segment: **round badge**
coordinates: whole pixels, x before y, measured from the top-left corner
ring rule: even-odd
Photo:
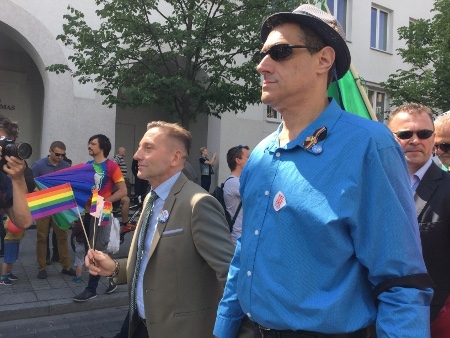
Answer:
[[[312,148],[312,152],[316,154],[320,154],[321,153],[323,149],[322,146],[318,145],[314,145]]]

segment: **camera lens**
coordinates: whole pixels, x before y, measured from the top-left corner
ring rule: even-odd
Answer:
[[[24,160],[29,158],[32,154],[32,148],[30,144],[25,142],[21,142],[16,144],[16,151],[17,157]]]

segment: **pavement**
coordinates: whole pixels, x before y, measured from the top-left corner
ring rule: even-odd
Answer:
[[[47,279],[37,279],[38,271],[36,257],[36,230],[32,228],[26,230],[25,236],[21,243],[19,255],[19,259],[14,263],[12,271],[19,279],[11,286],[0,285],[0,297],[1,301],[0,312],[0,322],[34,318],[38,317],[58,315],[81,312],[89,312],[101,309],[122,309],[121,317],[125,317],[128,304],[127,285],[119,285],[113,293],[109,294],[104,293],[108,285],[107,277],[101,277],[97,291],[97,298],[84,302],[74,302],[72,298],[82,292],[87,284],[88,278],[88,273],[83,267],[83,282],[79,283],[72,282],[72,276],[60,274],[62,268],[57,261],[47,266]],[[118,258],[127,256],[133,233],[127,233],[118,253],[111,256]],[[69,246],[69,252],[72,265],[74,261],[74,253]],[[119,321],[119,326],[116,331],[120,328],[122,321]],[[0,258],[0,263],[3,263],[3,258]],[[5,336],[0,332],[0,337]]]

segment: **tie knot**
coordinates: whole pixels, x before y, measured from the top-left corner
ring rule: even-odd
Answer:
[[[150,195],[148,202],[148,204],[153,204],[153,203],[158,197],[157,193],[153,190],[151,190]]]

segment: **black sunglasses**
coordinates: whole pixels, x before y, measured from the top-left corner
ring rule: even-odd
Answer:
[[[299,48],[317,50],[317,48],[309,46],[301,45],[300,45],[279,44],[271,46],[268,50],[260,52],[261,60],[265,58],[265,56],[269,55],[274,61],[278,61],[282,60],[286,58],[292,54],[294,48]]]
[[[67,154],[65,153],[58,153],[52,150],[52,151],[55,155],[55,156],[59,157],[63,157]]]
[[[419,139],[427,139],[433,135],[434,131],[432,130],[423,129],[423,130],[414,131],[410,130],[405,130],[396,132],[392,132],[396,135],[396,137],[400,139],[405,140],[412,138],[412,137],[415,133]]]
[[[444,152],[446,152],[444,153],[450,152],[450,143],[439,143],[441,144],[436,144],[433,146],[437,149],[439,149]]]

